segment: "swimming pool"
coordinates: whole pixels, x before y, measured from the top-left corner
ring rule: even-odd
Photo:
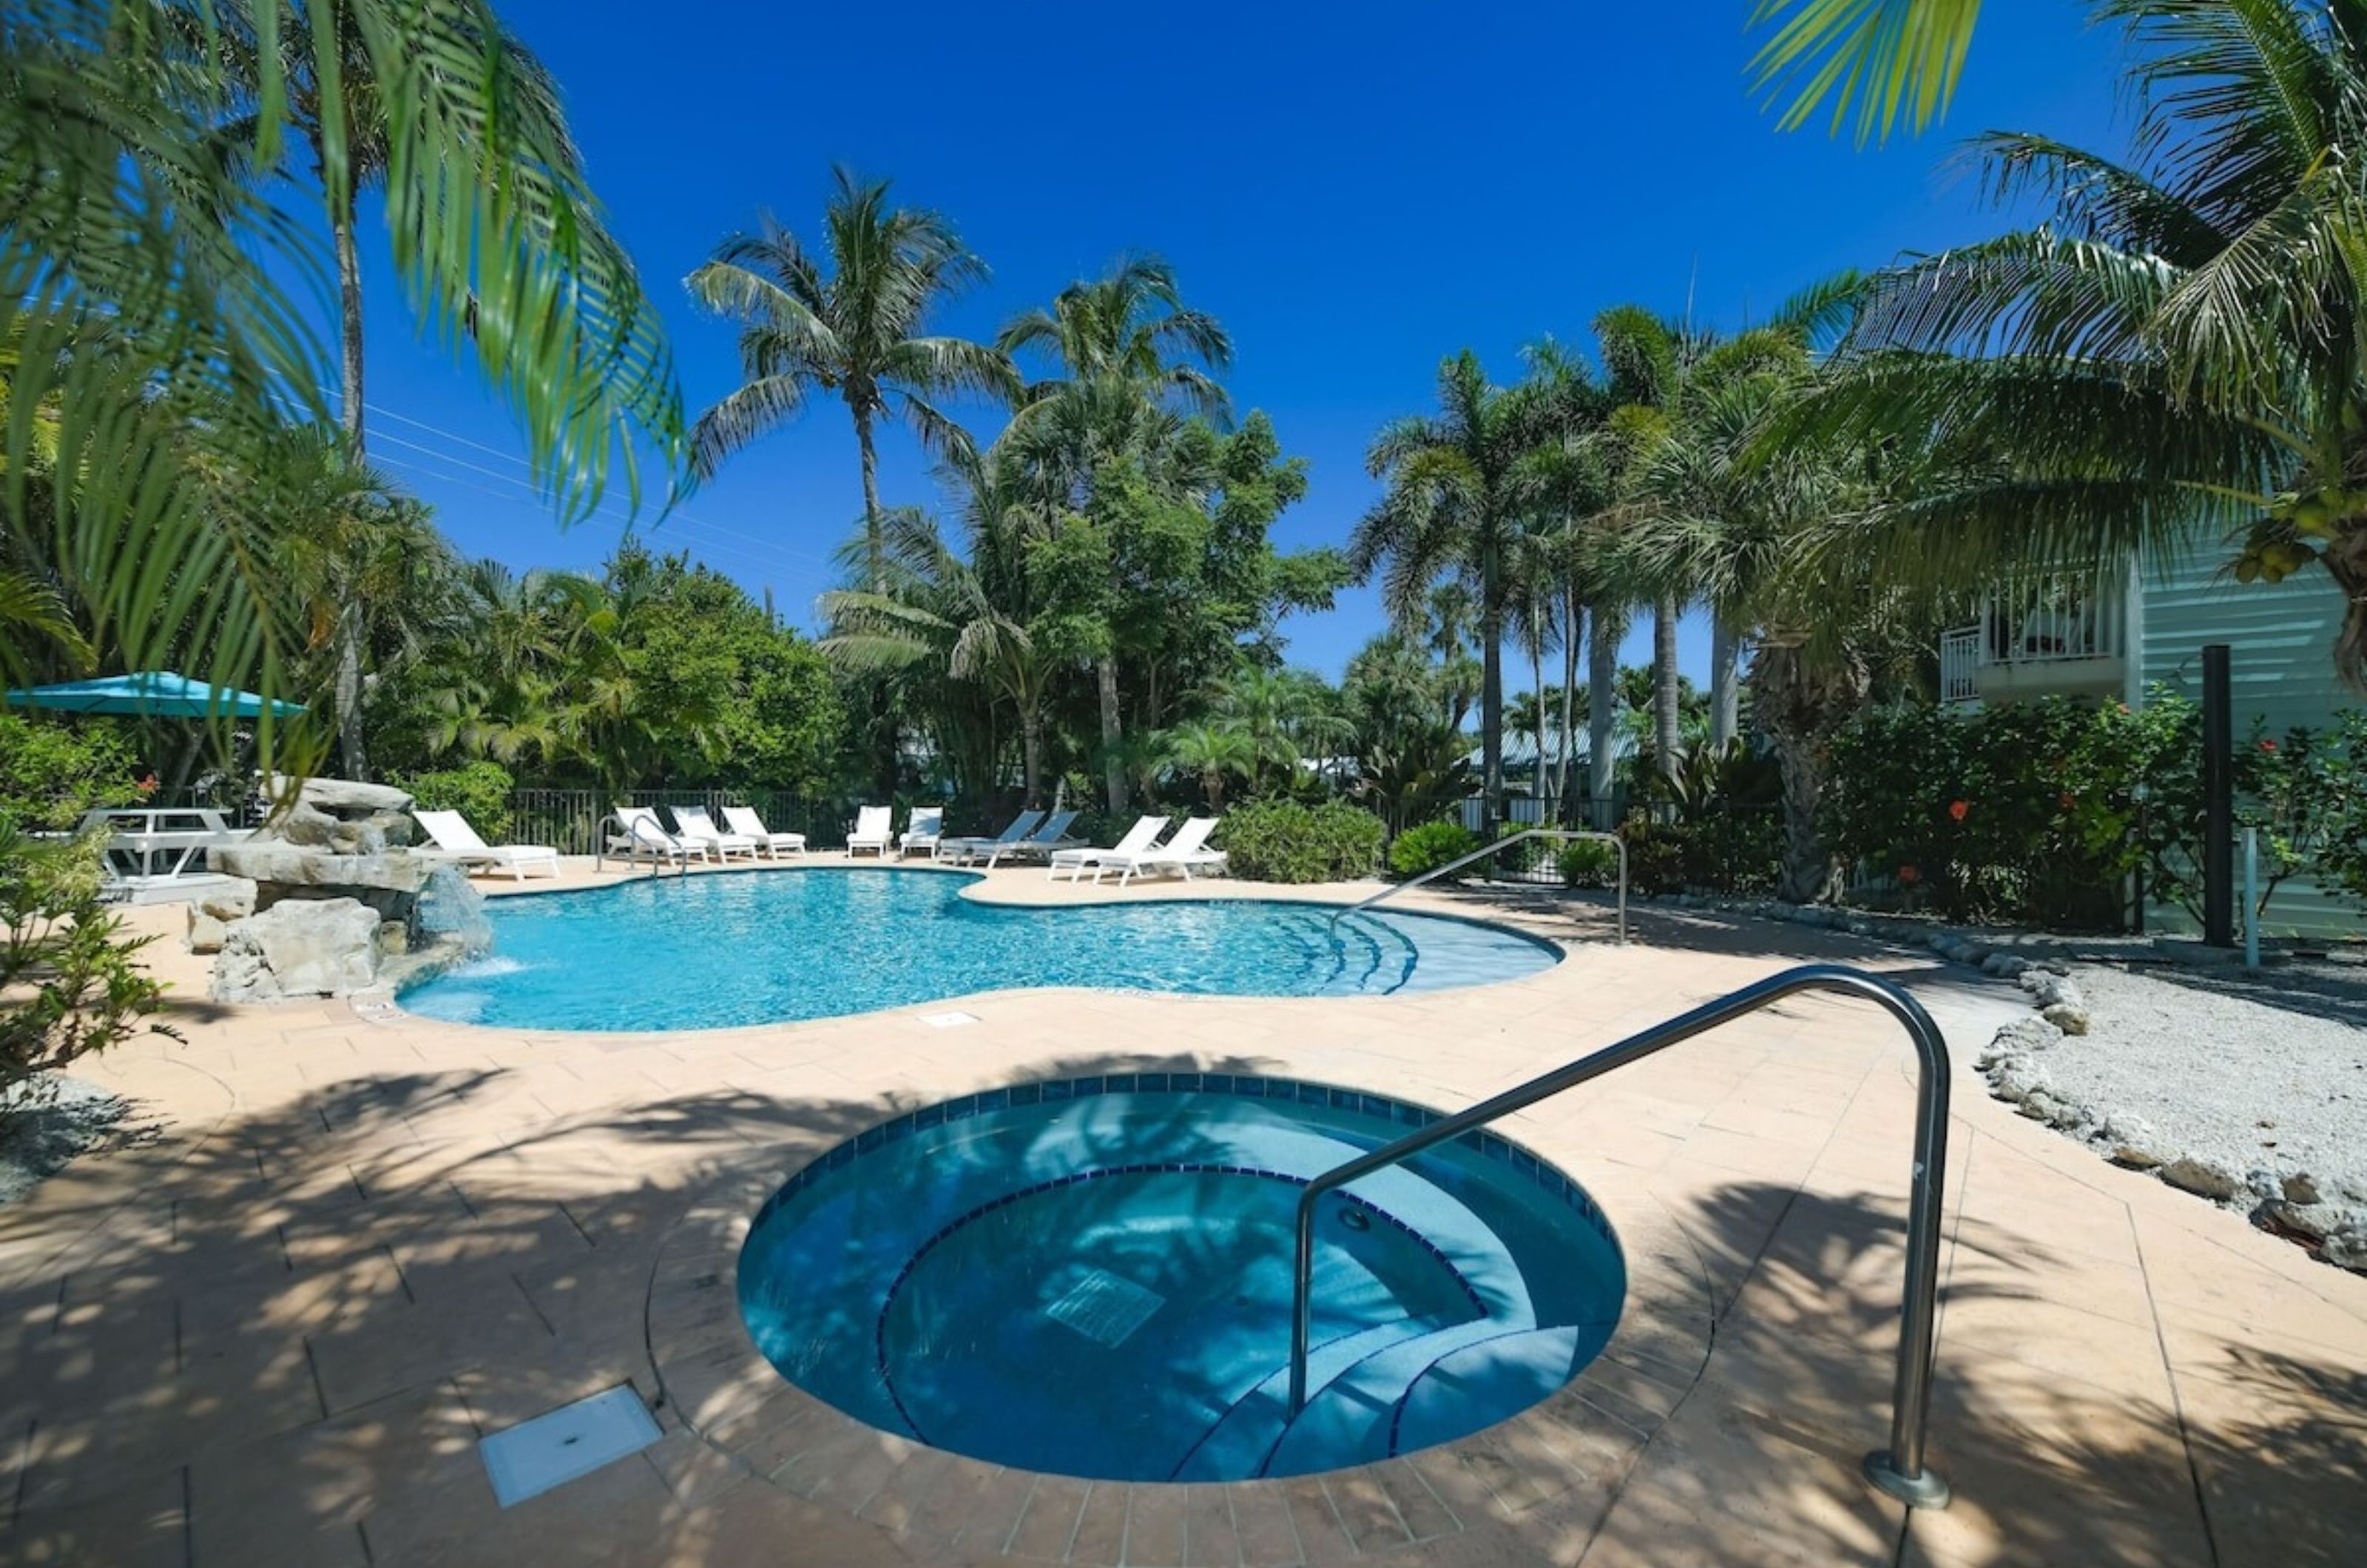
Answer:
[[[737,1288],[743,1323],[772,1366],[810,1393],[878,1427],[988,1461],[1103,1480],[1211,1482],[1306,1473],[1409,1453],[1497,1424],[1560,1389],[1603,1348],[1625,1303],[1625,1269],[1614,1232],[1582,1189],[1514,1144],[1471,1134],[1322,1199],[1317,1230],[1308,1404],[1291,1419],[1286,1399],[1294,1211],[1307,1179],[1436,1117],[1421,1107],[1302,1080],[1210,1073],[1144,1073],[1031,1082],[927,1107],[866,1130],[807,1166],[764,1207],[740,1254]]]
[[[1182,899],[1041,908],[985,905],[959,896],[971,877],[923,870],[802,868],[642,880],[602,889],[489,899],[492,954],[405,990],[402,1005],[425,1016],[482,1024],[562,1030],[682,1030],[830,1017],[1015,987],[1089,986],[1183,993],[1269,996],[1378,995],[1472,985],[1538,972],[1559,961],[1557,948],[1497,925],[1390,911],[1332,919],[1330,906],[1254,899]]]

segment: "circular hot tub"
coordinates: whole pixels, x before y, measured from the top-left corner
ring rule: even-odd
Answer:
[[[1617,1324],[1626,1275],[1612,1227],[1576,1182],[1493,1134],[1467,1134],[1321,1200],[1316,1246],[1308,1402],[1294,1418],[1287,1410],[1294,1212],[1309,1179],[1438,1117],[1437,1112],[1376,1096],[1286,1078],[1144,1072],[1024,1084],[927,1107],[866,1130],[810,1164],[765,1203],[739,1258],[739,1305],[755,1342],[776,1370],[809,1392],[870,1425],[986,1461],[1109,1481],[1224,1481],[1329,1470],[1411,1451],[1496,1424],[1558,1390],[1598,1353]]]

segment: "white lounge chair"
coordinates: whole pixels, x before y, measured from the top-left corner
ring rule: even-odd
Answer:
[[[1075,841],[1067,837],[1068,830],[1080,813],[1073,810],[1054,812],[1032,833],[1021,839],[993,846],[986,853],[988,868],[993,868],[1002,858],[1029,859],[1040,855],[1048,856],[1057,849],[1075,847]]]
[[[1139,872],[1176,872],[1189,881],[1195,869],[1220,869],[1224,861],[1223,853],[1204,848],[1218,819],[1214,818],[1192,818],[1183,824],[1166,844],[1129,856],[1106,855],[1095,867],[1094,883],[1108,870],[1120,870],[1122,886],[1129,882]]]
[[[746,835],[724,831],[716,825],[708,810],[703,807],[672,807],[679,836],[687,841],[705,845],[719,860],[728,861],[735,854],[741,854],[753,861],[758,858],[758,840]]]
[[[944,810],[943,807],[915,807],[912,811],[906,829],[897,841],[900,859],[924,849],[934,856],[941,841]]]
[[[892,807],[885,806],[859,807],[857,822],[846,840],[845,850],[850,856],[867,849],[884,858],[892,838]]]
[[[467,869],[507,870],[515,880],[523,881],[529,871],[540,871],[553,876],[561,875],[561,864],[558,850],[549,846],[513,844],[489,845],[458,811],[414,809],[413,815],[440,852]]]
[[[613,825],[605,839],[606,850],[632,862],[645,855],[653,861],[706,861],[710,857],[707,845],[689,841],[665,830],[653,807],[618,806],[610,820]]]
[[[1142,816],[1115,845],[1108,848],[1071,848],[1053,851],[1048,860],[1048,880],[1057,879],[1059,872],[1064,869],[1070,871],[1070,881],[1079,881],[1086,866],[1096,865],[1106,856],[1131,857],[1150,850],[1169,824],[1163,813]]]
[[[1017,841],[1026,837],[1044,818],[1045,814],[1036,810],[1023,810],[1000,834],[992,836],[958,836],[940,839],[936,858],[966,862],[1000,845]]]
[[[724,817],[731,831],[753,840],[763,849],[768,857],[777,859],[781,851],[787,850],[802,855],[808,851],[805,835],[793,832],[776,832],[768,829],[753,808],[746,806],[729,806],[724,807]]]

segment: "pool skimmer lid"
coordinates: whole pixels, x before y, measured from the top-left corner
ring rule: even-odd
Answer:
[[[1114,1348],[1122,1344],[1165,1303],[1166,1297],[1104,1270],[1095,1269],[1045,1309],[1047,1315],[1103,1347]]]
[[[480,1439],[480,1453],[500,1506],[507,1508],[659,1442],[662,1434],[651,1412],[629,1384],[621,1385],[569,1404]]]

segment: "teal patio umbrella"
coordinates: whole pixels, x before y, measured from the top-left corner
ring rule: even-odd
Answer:
[[[293,716],[305,711],[302,704],[267,699],[255,694],[219,687],[176,673],[153,671],[6,691],[6,702],[12,706],[94,715],[189,718],[228,717]]]

